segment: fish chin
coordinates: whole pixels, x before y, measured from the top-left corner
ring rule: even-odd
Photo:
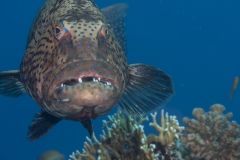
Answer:
[[[51,103],[48,112],[58,117],[62,117],[68,119],[76,120],[80,120],[84,117],[95,118],[99,115],[103,115],[112,109],[117,102],[119,98],[122,91],[122,86],[119,85],[119,78],[112,69],[112,68],[107,66],[106,64],[94,61],[87,61],[85,62],[79,62],[69,65],[63,69],[55,76],[51,86],[48,91],[50,98]],[[92,66],[98,66],[93,69]]]

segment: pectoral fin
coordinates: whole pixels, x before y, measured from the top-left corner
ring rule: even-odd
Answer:
[[[28,141],[29,139],[31,141],[36,140],[48,133],[49,130],[60,121],[63,119],[54,116],[50,114],[45,111],[41,111],[35,115],[33,120],[29,127],[28,134]]]
[[[126,87],[119,102],[120,108],[125,112],[129,114],[136,115],[144,115],[147,113],[162,107],[170,97],[174,94],[172,81],[168,74],[156,67],[142,64],[134,64],[129,66],[129,82]]]
[[[19,70],[8,70],[10,71],[6,71],[0,72],[0,94],[7,96],[17,97],[21,95],[26,93],[26,91],[23,85],[20,81],[20,74]]]

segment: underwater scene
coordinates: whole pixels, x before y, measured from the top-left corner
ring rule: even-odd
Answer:
[[[3,7],[0,11],[2,19],[0,27],[2,31],[0,61],[0,160],[240,160],[240,92],[239,88],[240,64],[240,2],[236,0],[229,1],[223,0],[202,1],[170,0],[139,1],[121,0],[43,0],[33,1],[29,0],[19,1],[1,1]]]

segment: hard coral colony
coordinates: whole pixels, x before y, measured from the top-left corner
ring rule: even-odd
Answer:
[[[103,135],[101,135],[101,142],[97,140],[95,135],[93,136],[94,144],[88,137],[84,145],[83,154],[78,151],[70,156],[72,160],[82,160],[80,159],[92,160],[99,159],[104,160],[111,160],[115,159],[118,160],[122,159],[127,160],[140,159],[138,160],[144,159],[148,160],[163,159],[160,157],[178,157],[177,152],[175,152],[171,149],[174,144],[174,139],[178,139],[181,134],[184,127],[179,126],[179,124],[175,116],[168,116],[167,113],[164,117],[164,113],[162,110],[161,126],[158,125],[156,119],[157,113],[151,114],[153,122],[149,124],[158,130],[159,135],[153,135],[146,136],[142,123],[149,119],[140,117],[138,121],[135,116],[125,116],[120,110],[114,115],[109,117],[109,121],[103,121]]]
[[[87,137],[87,142],[84,143],[84,148],[82,154],[78,151],[69,156],[71,160],[139,160],[215,160],[236,160],[240,159],[240,126],[234,121],[230,122],[229,120],[232,116],[232,113],[223,114],[225,107],[219,104],[215,104],[210,107],[210,111],[206,113],[200,108],[195,108],[193,111],[193,116],[197,119],[192,119],[185,117],[183,121],[187,127],[182,134],[184,127],[180,126],[175,116],[168,116],[167,112],[164,116],[164,110],[161,111],[161,125],[158,124],[156,120],[156,113],[152,114],[151,113],[152,121],[149,125],[154,127],[158,131],[159,135],[151,134],[147,136],[144,131],[143,122],[149,119],[147,117],[143,118],[139,118],[132,116],[127,116],[120,111],[113,115],[108,117],[110,121],[103,121],[103,133],[101,136],[101,141],[98,140],[94,134],[93,138],[94,142],[92,142],[90,138]]]
[[[198,160],[198,159],[211,160],[240,160],[240,126],[234,121],[230,122],[229,119],[231,119],[233,115],[232,113],[228,113],[224,115],[223,112],[225,109],[224,105],[216,104],[210,107],[210,112],[205,113],[203,109],[199,108],[195,108],[193,111],[193,116],[197,119],[190,119],[186,117],[183,120],[187,127],[186,132],[187,133],[182,136],[181,141],[189,151],[191,159]]]

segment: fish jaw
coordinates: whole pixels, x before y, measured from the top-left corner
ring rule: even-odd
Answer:
[[[112,67],[107,64],[103,62],[93,61],[83,61],[70,64],[64,68],[55,75],[47,92],[45,96],[48,99],[49,105],[46,109],[50,114],[67,119],[76,120],[81,120],[85,118],[95,118],[99,115],[103,115],[109,111],[114,107],[118,100],[122,92],[122,85],[123,84],[119,83],[120,77],[116,74]]]

